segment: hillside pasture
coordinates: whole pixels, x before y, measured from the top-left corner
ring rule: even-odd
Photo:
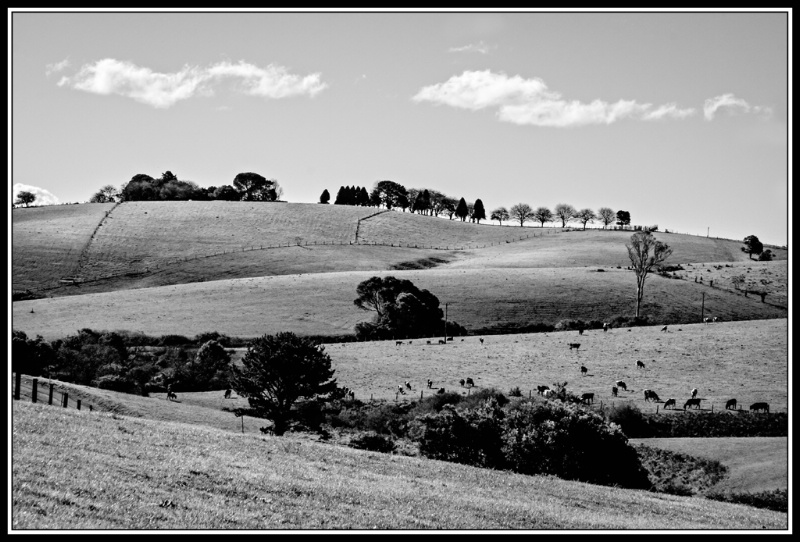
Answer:
[[[82,205],[59,205],[25,208],[16,208],[12,210],[12,286],[14,290],[34,290],[45,287],[55,287],[60,279],[73,273],[77,267],[80,255],[89,242],[92,234],[114,204],[84,204]]]
[[[610,488],[546,477],[530,476],[404,456],[382,454],[312,442],[289,436],[278,437],[243,435],[179,423],[170,423],[25,403],[15,403],[13,419],[11,509],[9,524],[13,530],[168,529],[394,529],[417,530],[434,529],[623,530],[754,529],[787,530],[788,514],[697,498]]]
[[[748,296],[760,300],[760,296],[752,290],[768,292],[765,302],[788,309],[788,260],[767,262],[750,261],[738,262],[707,262],[684,265],[684,271],[675,271],[676,275],[686,280],[693,281],[697,279],[710,288],[713,282],[713,289],[725,290],[734,294],[744,296],[744,287],[738,289],[733,285],[732,277],[744,275],[749,291]],[[762,279],[769,284],[761,284]]]
[[[251,337],[291,330],[300,335],[333,335],[352,334],[356,323],[372,319],[374,314],[354,307],[357,284],[373,276],[393,276],[409,280],[437,296],[441,304],[448,303],[448,317],[471,330],[493,327],[499,331],[509,326],[540,323],[555,324],[562,319],[574,319],[608,321],[616,316],[631,316],[635,302],[635,278],[632,271],[614,268],[599,272],[595,268],[523,269],[449,269],[448,264],[426,270],[366,271],[274,276],[214,281],[74,296],[22,301],[13,303],[13,327],[33,336],[38,334],[51,339],[59,338],[83,328],[138,331],[151,335],[174,334],[193,336],[204,332],[217,331],[233,337]],[[705,286],[684,280],[667,279],[654,275],[647,281],[642,311],[657,323],[672,323],[694,318],[699,322],[703,303],[705,314],[719,316],[728,321],[786,317],[786,310],[723,290],[710,291]]]

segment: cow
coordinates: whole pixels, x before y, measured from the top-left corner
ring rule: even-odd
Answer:
[[[547,399],[555,398],[556,397],[556,393],[553,390],[549,389],[544,391],[543,396]]]
[[[229,399],[231,397],[232,391],[231,389],[226,389],[226,391],[224,393],[224,397],[225,399]]]
[[[400,394],[405,394],[405,392],[402,385],[398,385],[398,389],[397,393]]]
[[[697,388],[693,388],[691,391],[691,398],[694,399],[696,398],[698,391],[698,389]]]
[[[583,329],[579,329],[578,332],[579,335],[583,335],[584,331]]]
[[[695,398],[690,398],[692,399],[688,399],[684,405],[684,410],[685,410],[690,406],[694,406],[698,409],[700,409],[701,403],[701,399]]]
[[[618,395],[618,389],[616,386],[612,386],[612,396],[617,397]]]
[[[584,366],[582,365],[580,369],[582,375],[586,375],[588,373],[588,369]]]
[[[439,339],[438,342],[438,344],[446,344],[446,341],[442,339]]]
[[[445,387],[444,389],[443,387],[438,389],[437,394],[444,394],[445,392]]]
[[[177,395],[172,390],[168,390],[167,393],[167,399],[170,400],[177,400]]]
[[[484,343],[484,339],[483,338],[479,338],[480,343],[482,344]]]
[[[351,401],[355,399],[355,396],[354,391],[350,390],[347,395]]]
[[[611,325],[608,323],[603,323],[603,331],[606,332],[611,328]]]
[[[594,393],[583,393],[581,397],[581,401],[586,404],[593,403]]]
[[[575,349],[579,349],[580,347],[580,343],[568,343],[570,350]]]
[[[768,403],[764,402],[756,402],[758,403],[753,403],[750,407],[750,411],[752,412],[756,412],[760,411],[764,412],[769,413],[769,407]]]
[[[643,369],[645,368],[645,364],[642,361],[638,360],[637,359],[636,366],[637,364],[637,369]]]
[[[475,385],[473,380],[471,377],[467,377],[465,381],[466,385],[472,387]]]
[[[706,325],[711,322],[711,318],[709,317],[707,317],[703,319],[704,324]]]
[[[538,386],[537,387],[537,392],[540,396],[541,395],[546,391],[550,389],[549,386],[545,385],[540,385]]]
[[[712,322],[718,322],[720,320],[719,317],[713,317]]]
[[[665,409],[669,407],[670,407],[674,408],[676,405],[676,400],[673,398],[671,398],[666,401],[665,400],[664,407]]]
[[[426,342],[427,345],[430,345],[431,343],[430,339],[429,341],[428,339]]]
[[[448,341],[452,341],[454,340],[453,337],[446,337],[447,342]]]
[[[666,324],[661,330],[661,332],[666,332],[668,331],[668,327]]]
[[[403,344],[403,341],[396,341],[396,346],[399,346]]]
[[[464,379],[460,379],[459,382],[462,387],[464,387],[465,383],[465,380]]]
[[[656,392],[653,391],[645,388],[644,393],[644,397],[645,401],[652,401],[659,402],[660,400]]]
[[[411,345],[412,343],[411,339],[410,341],[409,339],[408,344]]]
[[[432,385],[433,383],[431,379],[428,379],[427,382],[427,388],[430,389],[432,388]]]
[[[410,391],[412,388],[412,387],[409,381],[406,381],[405,383],[406,389],[407,387]]]
[[[725,408],[727,409],[731,409],[736,410],[737,408],[737,400],[734,398],[727,400]]]
[[[625,382],[620,380],[615,383],[617,387],[618,387],[626,391],[627,391],[627,387]]]

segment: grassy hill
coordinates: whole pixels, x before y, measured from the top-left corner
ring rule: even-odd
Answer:
[[[360,529],[430,529],[623,530],[756,529],[787,530],[788,514],[702,499],[611,488],[544,477],[534,477],[415,458],[362,451],[295,438],[245,435],[209,428],[19,402],[14,402],[12,511],[9,520],[12,529],[153,529]]]

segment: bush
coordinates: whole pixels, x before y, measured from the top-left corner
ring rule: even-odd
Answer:
[[[393,440],[382,435],[370,432],[362,435],[351,440],[349,445],[354,448],[384,453],[393,453],[396,449],[396,445]]]
[[[479,408],[488,400],[492,399],[496,401],[499,407],[503,407],[511,401],[502,393],[494,388],[485,388],[466,396],[462,396],[460,404],[464,408],[472,409]]]
[[[522,393],[521,389],[517,386],[518,387],[511,388],[509,392],[509,396],[512,397],[522,397]]]
[[[171,334],[166,334],[168,335],[163,335],[158,339],[157,344],[159,346],[178,346],[191,344],[192,340],[185,336],[181,335]]]
[[[747,492],[739,493],[730,493],[726,494],[718,493],[708,493],[704,497],[714,500],[746,505],[781,512],[788,513],[788,489],[775,489],[777,490],[752,493]]]
[[[135,382],[124,377],[114,374],[110,374],[99,377],[93,384],[99,388],[118,392],[129,393],[135,393],[137,386]]]
[[[772,250],[767,249],[762,252],[759,256],[758,261],[772,261],[773,259],[773,255],[771,251]]]
[[[607,420],[618,425],[625,435],[629,438],[647,438],[653,436],[653,432],[650,426],[648,419],[636,406],[628,404],[621,404],[623,405],[610,407],[605,414]]]

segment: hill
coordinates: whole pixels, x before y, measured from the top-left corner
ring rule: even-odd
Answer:
[[[18,529],[430,529],[528,529],[533,530],[652,529],[787,529],[788,515],[709,500],[595,486],[547,477],[533,477],[409,457],[385,455],[285,437],[250,436],[186,425],[25,403],[14,403],[13,474],[11,528]]]

